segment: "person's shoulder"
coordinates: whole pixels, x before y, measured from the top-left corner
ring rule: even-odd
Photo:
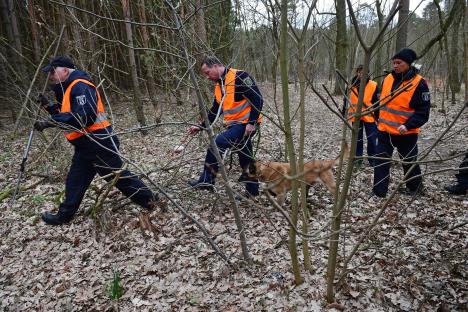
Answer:
[[[252,86],[256,84],[254,79],[250,74],[245,71],[241,70],[237,70],[236,74],[236,78],[237,82],[241,85],[244,85],[248,87]]]
[[[94,88],[90,85],[87,83],[83,81],[79,81],[73,85],[71,92],[73,94],[81,94],[87,91],[88,90],[94,90]]]
[[[418,87],[424,89],[428,89],[429,87],[429,85],[425,78],[422,75],[421,78],[419,82]]]
[[[249,73],[243,70],[237,69],[236,72],[236,78],[243,78],[250,77]]]

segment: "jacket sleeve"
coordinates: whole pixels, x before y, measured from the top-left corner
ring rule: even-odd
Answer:
[[[84,83],[80,82],[73,86],[70,97],[71,105],[71,112],[62,113],[58,113],[51,116],[54,121],[66,128],[81,129],[90,126],[95,122],[97,115],[97,96],[96,89]]]
[[[213,101],[212,106],[208,112],[208,117],[210,124],[214,121],[217,115],[219,108],[219,103],[215,100],[217,99],[213,99]],[[205,127],[205,122],[202,120],[200,124],[201,127]]]
[[[418,128],[425,124],[428,121],[430,113],[430,94],[428,86],[426,80],[422,79],[414,93],[409,106],[415,110],[415,112],[408,119],[404,125],[405,125],[408,130]]]
[[[247,99],[251,104],[251,110],[249,120],[249,124],[256,124],[263,107],[263,99],[259,89],[254,79],[247,73],[243,71],[239,71],[236,80],[236,93],[241,93],[243,97]]]

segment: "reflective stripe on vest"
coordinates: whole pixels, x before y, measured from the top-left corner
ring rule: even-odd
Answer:
[[[414,93],[422,78],[422,76],[418,74],[410,80],[403,82],[397,89],[392,92],[392,88],[394,81],[392,74],[388,74],[384,80],[380,97],[381,103],[383,105],[380,110],[378,125],[379,130],[392,134],[401,135],[397,129],[397,128],[405,123],[413,114],[415,110],[410,107],[409,105]],[[420,128],[408,130],[405,134],[419,133]],[[393,98],[392,99],[392,94],[396,94],[401,90],[405,90]]]
[[[252,107],[249,101],[245,98],[240,101],[235,102],[235,85],[236,75],[237,69],[230,68],[225,76],[224,83],[224,87],[217,83],[216,85],[214,94],[217,102],[222,105],[224,121],[224,126],[230,126],[236,124],[240,124],[247,123],[249,120],[250,114]],[[262,119],[262,115],[260,114],[257,122],[261,123]],[[222,86],[224,88],[222,91]]]
[[[375,91],[377,87],[377,83],[375,81],[369,80],[365,87],[364,93],[363,102],[362,112],[364,113],[366,109],[370,108],[372,105],[372,98]],[[350,106],[348,112],[350,116],[354,114],[357,110],[358,99],[358,95],[359,89],[355,86],[351,88],[349,97],[350,101]],[[372,114],[369,114],[361,117],[364,122],[376,122]],[[353,116],[349,119],[353,122],[356,120]]]
[[[80,137],[88,133],[92,132],[96,130],[105,128],[111,125],[107,118],[105,114],[104,106],[101,100],[100,94],[95,85],[88,81],[84,79],[77,79],[72,81],[65,91],[62,102],[61,111],[63,113],[71,112],[71,93],[72,87],[76,84],[80,82],[84,83],[94,88],[96,91],[98,101],[97,102],[97,113],[95,122],[93,124],[78,131],[65,131],[65,137],[70,141]]]

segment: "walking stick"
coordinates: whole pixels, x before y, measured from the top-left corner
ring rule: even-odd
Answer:
[[[34,125],[29,134],[28,140],[26,146],[24,150],[22,161],[20,167],[20,171],[18,175],[16,186],[14,191],[11,203],[12,206],[14,204],[20,187],[22,177],[25,171],[25,165],[27,161],[34,133]],[[54,53],[54,58],[58,51],[58,50],[64,32],[65,24],[61,29],[57,42]],[[55,41],[55,38],[44,55],[36,71],[36,75],[40,69],[46,57]],[[47,87],[48,82],[50,74],[50,71],[48,74],[41,93],[44,93]],[[34,118],[34,122],[36,121],[40,112],[41,106],[40,104],[37,110],[36,110]]]

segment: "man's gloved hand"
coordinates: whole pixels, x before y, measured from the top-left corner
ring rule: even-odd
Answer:
[[[40,93],[37,98],[36,102],[42,106],[45,107],[49,105],[49,100],[46,96],[41,93]]]
[[[41,119],[43,120],[39,120],[34,123],[34,127],[37,131],[41,131],[41,132],[45,129],[50,127],[54,127],[54,125],[50,119]]]

